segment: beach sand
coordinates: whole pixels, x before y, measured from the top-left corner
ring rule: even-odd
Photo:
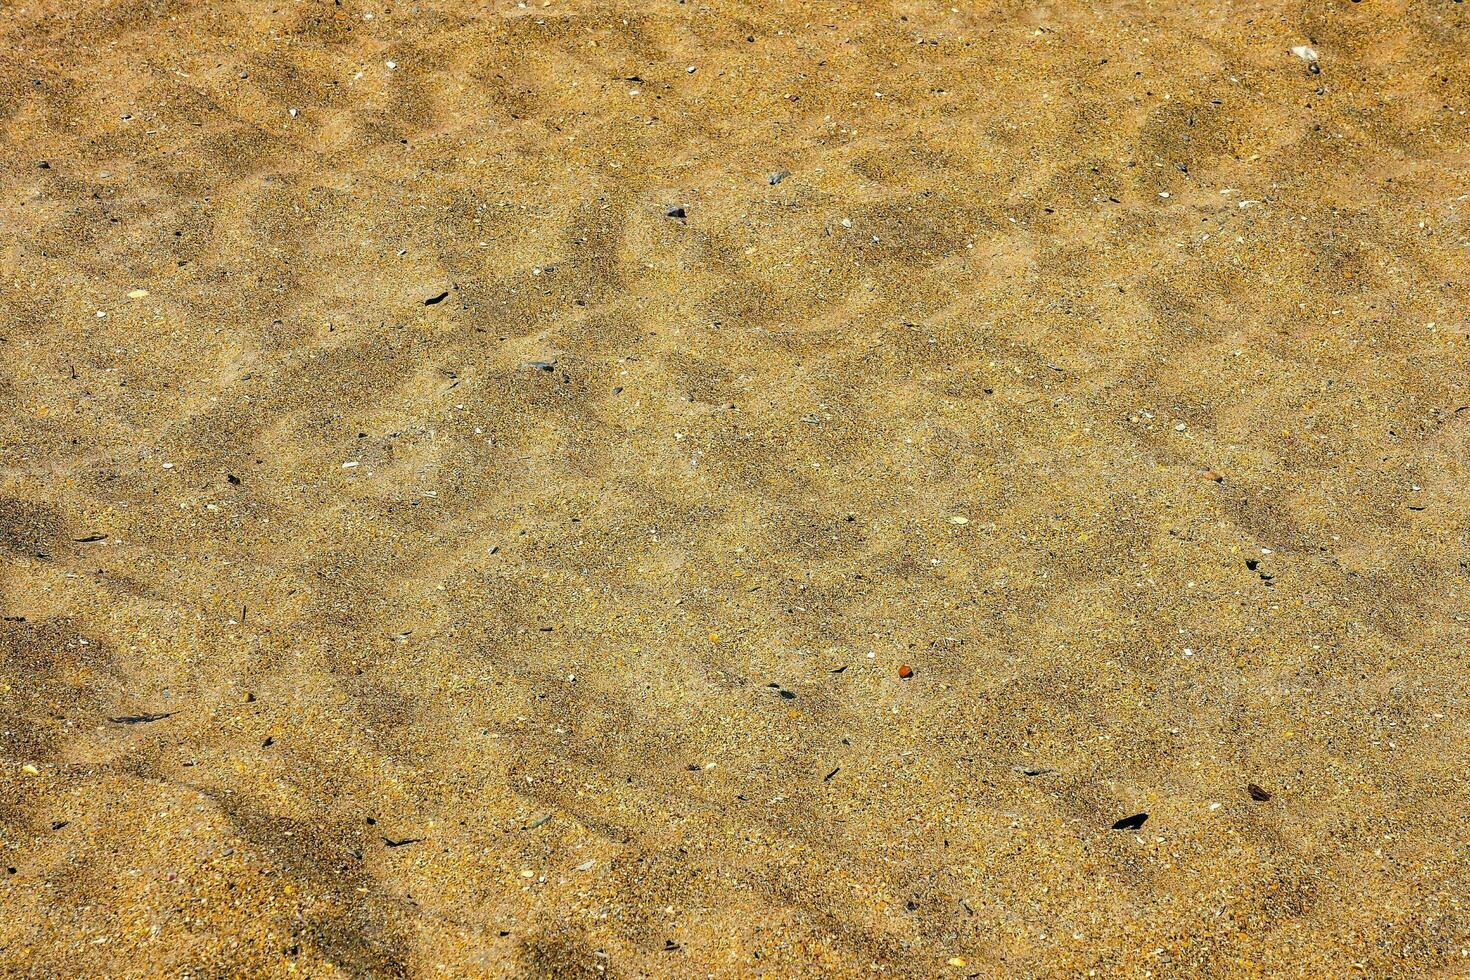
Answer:
[[[7,977],[1011,977],[1464,976],[1470,969],[1469,740],[1470,430],[1470,3],[738,3],[726,0],[365,3],[354,0],[23,0],[0,14],[0,936]]]

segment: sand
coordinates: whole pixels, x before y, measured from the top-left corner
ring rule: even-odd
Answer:
[[[1451,2],[1178,3],[423,2],[24,0],[0,10],[0,893],[0,964],[8,977],[1010,977],[1465,976],[1470,969],[1467,697],[1470,185],[1470,6]]]

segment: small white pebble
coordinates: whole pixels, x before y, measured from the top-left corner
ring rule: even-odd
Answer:
[[[289,115],[293,118],[299,117],[299,110],[295,108],[289,108]]]
[[[386,66],[390,71],[394,70],[398,67],[396,62],[391,60],[386,62]]]
[[[1170,197],[1170,192],[1164,191],[1159,192],[1159,197],[1166,199]]]
[[[1314,62],[1319,60],[1318,53],[1311,46],[1300,45],[1291,48],[1291,53],[1304,60]]]
[[[342,463],[342,468],[345,469],[355,468],[355,467],[359,466],[359,462],[355,461],[351,461]]]
[[[168,462],[162,464],[162,468],[166,470],[170,470],[174,468],[175,464]]]

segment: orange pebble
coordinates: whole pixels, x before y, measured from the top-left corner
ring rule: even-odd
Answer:
[[[898,676],[902,679],[908,679],[912,677],[914,673],[913,668],[907,664],[903,664],[899,667]]]

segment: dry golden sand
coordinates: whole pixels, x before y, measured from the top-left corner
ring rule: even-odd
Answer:
[[[545,3],[23,0],[0,11],[4,189],[0,213],[0,963],[15,976],[597,977],[1463,976],[1470,967],[1467,853],[1467,262],[1470,258],[1470,7],[1446,0],[1291,3]]]

